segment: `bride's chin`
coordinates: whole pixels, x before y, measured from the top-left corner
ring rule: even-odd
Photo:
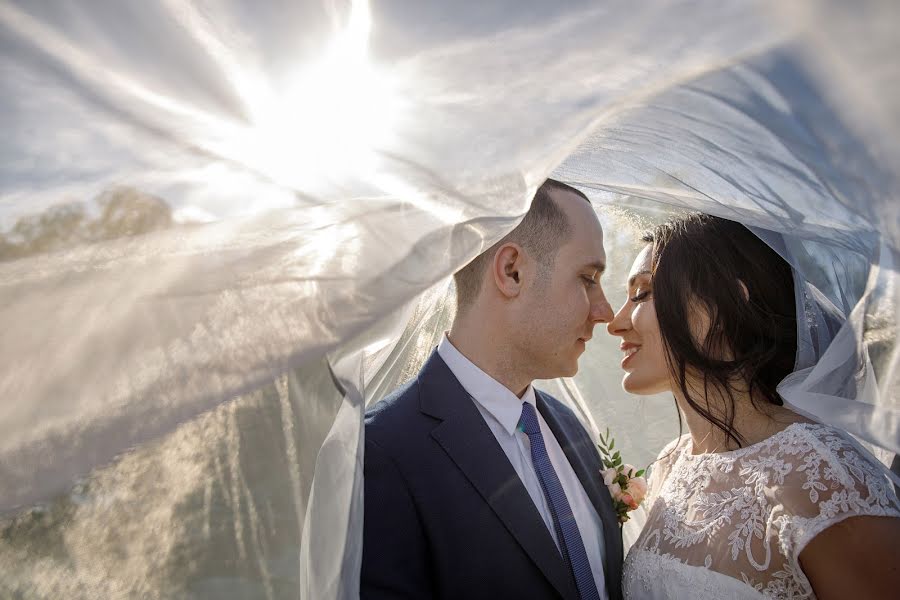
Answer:
[[[638,379],[631,373],[627,373],[623,376],[622,383],[622,387],[624,391],[634,395],[651,395],[668,391],[668,387],[664,385],[654,385],[649,382],[643,382]]]
[[[623,390],[629,393],[634,394],[640,394],[640,386],[635,384],[632,377],[630,373],[625,373],[622,379],[621,384]]]

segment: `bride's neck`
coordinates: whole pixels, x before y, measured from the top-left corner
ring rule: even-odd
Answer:
[[[729,416],[733,414],[733,428],[735,435],[742,443],[740,444],[707,419],[697,410],[688,403],[682,391],[675,387],[674,393],[678,407],[682,414],[693,441],[693,454],[699,454],[724,452],[751,445],[762,441],[784,429],[792,423],[807,420],[789,409],[769,403],[764,399],[758,399],[756,404],[761,408],[754,406],[749,393],[740,391],[733,392],[733,404],[721,390],[710,387],[705,397],[700,393],[692,393],[691,397],[695,402],[725,423],[729,422]]]

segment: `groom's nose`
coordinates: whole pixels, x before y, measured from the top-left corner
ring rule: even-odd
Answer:
[[[609,303],[604,296],[592,304],[590,318],[592,323],[608,323],[614,317],[614,313]]]

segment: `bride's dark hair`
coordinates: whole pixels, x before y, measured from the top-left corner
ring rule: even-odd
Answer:
[[[704,214],[691,214],[659,225],[643,237],[643,241],[652,243],[651,274],[654,304],[669,369],[689,405],[741,447],[744,441],[734,426],[735,408],[734,391],[749,389],[751,399],[758,410],[761,402],[783,405],[775,386],[794,369],[797,350],[797,325],[792,268],[782,257],[743,225],[733,221]],[[691,315],[704,311],[709,321],[708,333],[700,340],[691,328]],[[725,405],[711,406],[708,392],[713,387],[718,389]],[[700,382],[699,386],[692,385],[689,376]]]

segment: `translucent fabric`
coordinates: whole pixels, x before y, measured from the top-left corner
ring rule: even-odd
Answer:
[[[897,332],[900,162],[900,83],[893,3],[642,3],[446,2],[315,3],[170,0],[158,3],[52,3],[13,1],[0,4],[0,332],[0,597],[352,598],[357,595],[361,528],[362,410],[415,373],[454,314],[448,276],[515,226],[540,182],[551,173],[584,189],[599,207],[611,264],[605,284],[616,304],[642,225],[687,208],[735,218],[752,226],[795,265],[803,313],[798,371],[782,384],[783,395],[799,410],[846,429],[889,455],[900,451]],[[616,343],[597,335],[575,379],[543,383],[544,389],[572,404],[590,426],[611,427],[629,463],[647,464],[679,430],[671,399],[631,399],[620,390]]]

